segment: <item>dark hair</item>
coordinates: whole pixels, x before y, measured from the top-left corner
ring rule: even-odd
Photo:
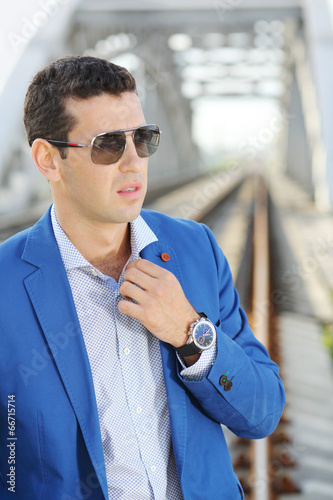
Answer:
[[[66,109],[66,100],[70,98],[85,99],[105,93],[115,95],[119,95],[124,92],[136,92],[136,84],[134,79],[127,69],[100,58],[85,56],[68,56],[52,62],[36,74],[27,91],[24,104],[24,123],[29,144],[30,146],[36,138],[46,138],[67,141],[69,133],[75,124],[75,119]],[[65,150],[59,149],[61,156],[65,159]]]

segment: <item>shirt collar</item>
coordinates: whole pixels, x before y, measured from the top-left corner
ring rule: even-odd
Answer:
[[[55,210],[54,205],[52,205],[51,212],[51,220],[54,233],[56,240],[66,271],[75,268],[91,268],[93,267],[82,255],[69,239],[61,227],[58,221]],[[131,260],[134,260],[138,258],[141,251],[150,244],[158,240],[155,234],[140,215],[130,224],[131,244]],[[96,270],[99,274],[101,273]]]

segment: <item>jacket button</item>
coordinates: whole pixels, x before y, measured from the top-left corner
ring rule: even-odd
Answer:
[[[226,382],[227,384],[228,379],[226,375],[222,375],[219,380],[219,384],[223,386],[225,386]]]
[[[227,391],[228,391],[232,388],[233,384],[229,379],[224,386],[224,390]]]
[[[168,254],[164,252],[163,252],[160,257],[161,257],[161,258],[164,262],[168,262],[170,259],[170,258],[169,254]]]

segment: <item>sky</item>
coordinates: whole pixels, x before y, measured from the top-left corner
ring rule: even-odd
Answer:
[[[193,123],[193,134],[196,142],[201,144],[203,152],[213,156],[217,155],[222,151],[234,151],[238,153],[246,152],[246,145],[249,149],[253,148],[263,152],[275,139],[275,129],[280,130],[279,125],[275,126],[280,119],[279,108],[277,104],[274,100],[267,99],[245,98],[228,98],[221,100],[207,100],[199,102],[194,106]],[[271,135],[268,130],[272,130]]]

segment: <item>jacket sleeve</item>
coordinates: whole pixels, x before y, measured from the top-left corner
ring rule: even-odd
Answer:
[[[230,269],[226,259],[210,230],[206,226],[202,226],[208,237],[215,259],[218,279],[220,319],[217,323],[217,353],[215,361],[205,377],[201,381],[181,380],[196,399],[205,413],[213,419],[227,426],[237,435],[248,438],[262,438],[272,433],[278,423],[285,404],[285,393],[279,374],[278,366],[271,360],[266,349],[255,337],[249,325],[244,311],[240,308],[238,295],[233,285]],[[231,383],[227,385],[220,379],[224,374]]]

